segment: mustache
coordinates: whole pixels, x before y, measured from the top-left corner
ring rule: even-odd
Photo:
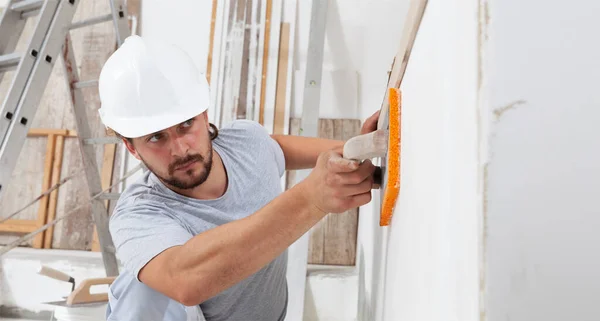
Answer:
[[[174,173],[174,172],[176,168],[194,161],[198,161],[202,162],[204,161],[204,157],[202,155],[198,154],[190,154],[183,158],[179,159],[175,161],[169,165],[169,172],[170,174]]]

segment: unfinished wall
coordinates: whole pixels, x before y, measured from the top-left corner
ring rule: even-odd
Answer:
[[[598,39],[600,3],[592,0],[573,0],[566,5],[560,2],[503,0],[487,2],[489,22],[485,71],[488,97],[489,133],[488,138],[489,150],[485,184],[487,204],[484,214],[486,219],[486,291],[485,310],[488,320],[598,320],[597,300],[600,296],[600,260],[596,254],[600,250],[598,196],[600,177],[600,98],[597,93],[600,82],[600,45]]]
[[[364,320],[475,320],[478,316],[478,291],[477,156],[477,1],[429,1],[401,89],[403,93],[402,109],[401,190],[391,226],[381,229],[377,233],[387,229],[389,234],[386,241],[384,297],[375,310],[375,317]]]

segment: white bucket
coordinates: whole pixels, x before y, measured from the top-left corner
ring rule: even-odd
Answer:
[[[91,305],[76,307],[72,306],[68,307],[59,306],[55,308],[54,313],[54,317],[56,321],[106,321],[107,303],[103,304]]]

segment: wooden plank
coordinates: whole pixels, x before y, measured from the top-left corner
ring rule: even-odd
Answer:
[[[278,70],[276,95],[275,100],[275,110],[273,132],[275,134],[284,134],[285,125],[286,107],[286,94],[288,83],[288,77],[287,77],[290,53],[289,54],[290,36],[290,23],[281,23],[281,30],[279,48]]]
[[[328,215],[311,229],[309,239],[309,246],[308,263],[322,265],[340,265],[351,266],[355,264],[356,258],[356,247],[358,224],[358,208],[354,208],[344,213]],[[319,119],[319,133],[317,137],[335,139],[346,140],[360,133],[360,128],[361,124],[360,120],[348,119]],[[290,133],[296,135],[299,130],[300,118],[292,118],[290,122]],[[287,189],[295,184],[296,171],[288,171],[287,176]]]
[[[215,30],[215,25],[217,17],[218,0],[213,0],[212,3],[211,24],[210,25],[210,35],[208,55],[207,60],[206,77],[209,84],[211,80],[211,73],[212,69],[214,44]]]
[[[239,82],[239,89],[237,105],[237,119],[246,119],[247,117],[249,102],[247,99],[248,93],[249,72],[250,56],[250,45],[252,33],[252,28],[245,27],[242,48],[241,66]],[[244,25],[249,27],[252,23],[252,18],[253,0],[245,0],[244,2],[245,8]]]
[[[307,264],[325,264],[325,245],[326,233],[325,235],[328,220],[331,215],[327,215],[326,217],[313,226],[310,232]],[[333,120],[329,119],[319,119],[319,126],[318,137],[325,138],[335,139],[334,124]]]
[[[60,135],[56,137],[56,142],[52,172],[51,186],[58,184],[61,178],[62,166],[63,155],[64,149],[64,145],[65,137]],[[56,218],[56,213],[59,191],[58,189],[51,192],[49,199],[48,211],[47,216],[46,223],[52,221]],[[54,230],[54,226],[50,226],[44,233],[44,239],[43,248],[51,248]]]
[[[261,91],[259,112],[258,121],[261,125],[264,124],[264,114],[266,91],[266,84],[268,67],[269,49],[271,27],[272,7],[272,0],[267,0],[266,9],[265,31],[263,45],[262,68],[262,75],[260,91]]]
[[[325,220],[324,237],[324,245],[323,264],[328,265],[342,265],[351,266],[355,265],[356,257],[358,222],[358,208],[354,208],[346,212],[335,215],[328,215]],[[358,120],[333,120],[334,135],[333,139],[347,140],[355,136],[360,134],[361,122]]]
[[[33,231],[38,228],[37,223],[35,220],[12,219],[0,224],[0,232],[23,233],[28,233]]]
[[[44,136],[53,135],[59,136],[57,135],[67,136],[70,132],[66,129],[58,129],[38,128],[31,128],[28,132],[28,137]]]
[[[50,188],[51,184],[52,176],[52,171],[54,156],[56,139],[55,141],[55,135],[49,134],[47,140],[47,147],[46,151],[44,169],[44,173],[41,190],[44,191]],[[49,200],[49,196],[45,196],[40,199],[38,209],[37,226],[40,227],[46,224],[46,219],[48,207]],[[36,235],[33,240],[33,248],[43,248],[44,237],[45,231]]]
[[[279,48],[281,25],[283,14],[283,4],[284,0],[273,0],[272,11],[270,19],[270,25],[269,48],[267,62],[268,60],[266,78],[266,83],[264,88],[265,96],[262,115],[263,115],[263,125],[269,133],[273,133],[275,106],[276,85],[277,81],[278,68]]]

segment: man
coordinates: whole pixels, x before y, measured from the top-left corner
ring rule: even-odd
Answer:
[[[110,229],[119,258],[125,268],[111,286],[108,320],[193,320],[200,317],[210,321],[284,320],[288,297],[286,281],[287,248],[329,213],[339,213],[370,202],[374,167],[370,161],[359,163],[341,158],[342,141],[283,135],[271,135],[257,123],[245,120],[234,121],[220,129],[208,122],[209,89],[206,79],[197,72],[189,56],[175,47],[132,36],[109,58],[102,70],[99,83],[102,106],[100,114],[104,124],[122,138],[130,153],[145,164],[149,171],[124,191],[110,219]],[[285,170],[313,168],[309,176],[284,193],[279,181]],[[378,119],[375,113],[363,126],[363,133],[374,130]]]

